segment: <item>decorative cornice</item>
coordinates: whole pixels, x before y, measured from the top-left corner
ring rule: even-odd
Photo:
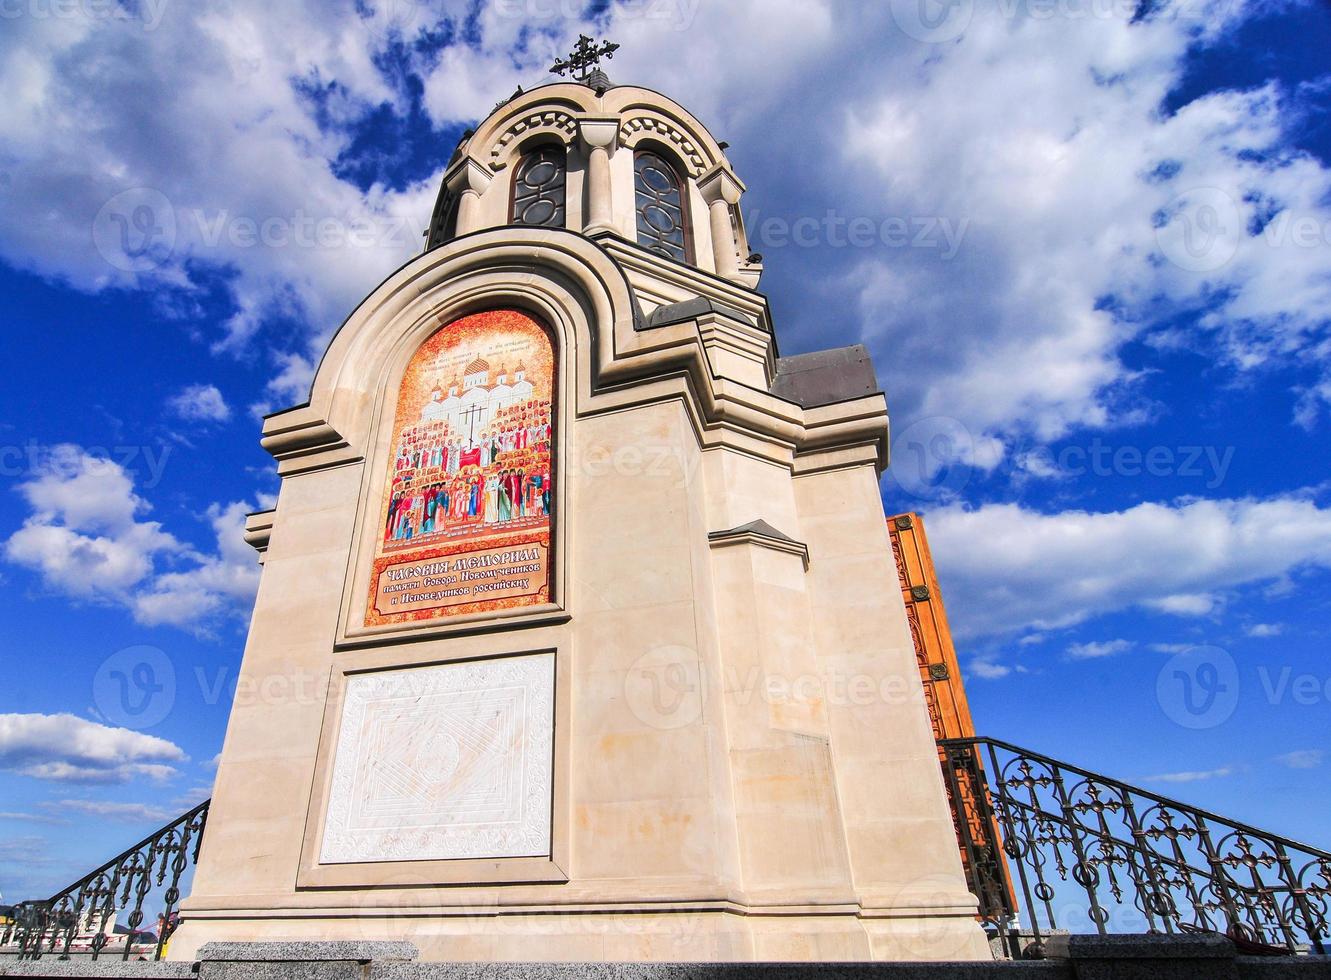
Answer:
[[[584,142],[589,146],[599,146],[609,150],[613,149],[618,131],[619,121],[619,116],[601,116],[589,114],[583,114],[577,118],[577,126],[578,132]]]
[[[444,183],[452,192],[457,193],[469,190],[479,193],[484,191],[493,178],[476,160],[469,156],[464,156],[448,169],[444,178]]]
[[[317,416],[308,405],[273,417],[265,425],[265,432],[259,443],[279,464],[279,476],[354,461],[360,458],[350,447],[348,442],[332,425]]]
[[[788,467],[798,476],[843,467],[876,466],[880,472],[887,462],[887,418],[882,394],[806,409],[758,386],[715,375],[709,360],[705,331],[722,321],[712,316],[642,331],[628,274],[611,256],[619,250],[565,230],[500,228],[464,235],[405,264],[367,298],[335,336],[316,374],[310,404],[266,419],[263,446],[277,458],[283,476],[362,460],[378,392],[388,382],[384,372],[401,345],[417,345],[430,330],[462,313],[497,303],[521,305],[577,334],[567,336],[575,357],[571,399],[578,417],[680,399],[704,448],[722,445]],[[740,312],[767,320],[765,302],[747,289],[708,290]]]
[[[246,514],[244,533],[243,537],[245,542],[255,549],[259,556],[259,562],[263,564],[269,544],[276,513],[276,508],[268,510]]]
[[[732,206],[737,204],[746,187],[724,163],[719,163],[698,178],[698,189],[708,203],[719,198]]]
[[[708,537],[711,547],[723,547],[740,544],[750,544],[771,550],[795,555],[801,558],[806,571],[809,566],[809,552],[806,544],[795,540],[772,526],[763,520],[759,519],[737,527],[721,531],[709,532]]]

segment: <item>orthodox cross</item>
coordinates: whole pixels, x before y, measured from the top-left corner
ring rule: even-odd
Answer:
[[[605,42],[598,47],[590,36],[580,35],[577,44],[566,60],[557,61],[550,69],[551,73],[556,73],[562,76],[571,72],[576,81],[586,82],[594,69],[598,68],[601,58],[611,59],[620,45],[615,43]]]
[[[466,419],[468,424],[468,449],[473,448],[475,441],[475,428],[477,417],[484,414],[486,410],[481,406],[475,405],[460,413],[462,417]]]

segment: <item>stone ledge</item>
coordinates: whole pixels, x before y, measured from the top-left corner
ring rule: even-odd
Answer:
[[[270,941],[266,942],[211,942],[203,944],[198,954],[199,961],[250,962],[303,962],[350,961],[364,963],[372,961],[404,961],[415,960],[419,954],[418,948],[409,941]]]
[[[998,963],[533,963],[406,963],[373,965],[370,976],[375,980],[1074,980],[1067,964],[1052,962]]]
[[[1230,941],[1218,936],[1053,936],[1046,937],[1051,958],[1043,961],[951,963],[540,963],[418,962],[416,946],[409,942],[303,942],[207,943],[195,963],[43,958],[35,962],[0,958],[0,977],[166,980],[550,980],[1170,980],[1331,980],[1331,957],[1239,957]]]
[[[1242,957],[1235,958],[1240,980],[1314,980],[1314,978],[1331,978],[1331,957]]]
[[[1233,960],[1236,956],[1236,947],[1228,939],[1218,935],[1115,935],[1056,934],[1048,937],[1045,944],[1046,955],[1051,958],[1074,960],[1098,959],[1115,960],[1162,959],[1222,959]]]
[[[195,964],[182,962],[122,961],[118,959],[101,958],[95,961],[85,957],[65,960],[44,956],[38,961],[23,961],[0,959],[0,976],[9,977],[87,978],[93,980],[100,978],[134,978],[138,980],[182,980],[195,977]]]

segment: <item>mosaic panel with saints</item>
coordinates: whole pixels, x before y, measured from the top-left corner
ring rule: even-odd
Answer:
[[[465,316],[436,332],[413,357],[403,376],[395,416],[367,622],[372,625],[540,603],[549,601],[549,546],[554,487],[553,440],[555,357],[549,334],[541,324],[520,310],[497,310]]]

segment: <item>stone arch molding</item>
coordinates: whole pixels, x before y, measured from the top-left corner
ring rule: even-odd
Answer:
[[[691,178],[696,178],[723,160],[723,151],[704,125],[678,103],[660,93],[634,86],[613,86],[600,97],[588,86],[572,83],[554,83],[519,94],[484,120],[468,144],[473,157],[494,172],[502,171],[511,164],[516,148],[532,136],[550,135],[568,145],[575,144],[579,120],[588,116],[600,119],[610,115],[619,117],[619,144],[632,148],[640,139],[653,138],[670,147],[681,159]]]
[[[577,124],[573,114],[564,110],[551,108],[523,114],[513,119],[500,133],[490,149],[488,166],[497,173],[509,165],[511,155],[509,149],[514,143],[528,137],[542,135],[553,135],[566,145],[570,144],[576,136]]]
[[[472,234],[416,258],[394,273],[361,303],[334,337],[316,372],[308,404],[266,418],[262,444],[278,461],[280,475],[361,460],[369,454],[377,414],[413,352],[437,329],[464,314],[501,306],[524,308],[546,321],[552,327],[559,350],[565,402],[576,407],[589,399],[596,358],[613,358],[614,335],[633,336],[635,303],[623,273],[600,248],[576,234],[548,229],[517,230],[509,228]]]
[[[655,113],[639,113],[627,118],[621,125],[619,132],[620,145],[631,150],[641,141],[654,138],[669,145],[673,149],[687,169],[689,177],[695,179],[702,175],[711,163],[698,142],[669,120]]]

